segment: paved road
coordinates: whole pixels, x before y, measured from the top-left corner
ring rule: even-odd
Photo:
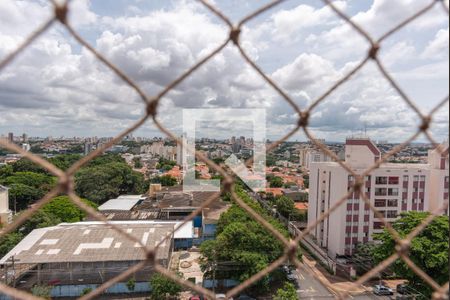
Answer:
[[[302,269],[299,271],[297,270],[293,271],[298,279],[298,284],[300,288],[297,290],[299,299],[315,300],[316,299],[335,299],[334,294],[324,287],[320,281],[306,271]],[[369,293],[356,296],[350,296],[350,299],[365,300],[388,300],[392,298],[387,297],[377,296],[371,293]]]

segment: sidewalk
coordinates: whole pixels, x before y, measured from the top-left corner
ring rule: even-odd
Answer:
[[[331,288],[331,293],[344,292],[348,292],[353,287],[353,291],[349,293],[352,295],[358,295],[366,293],[371,292],[371,288],[366,287],[364,286],[360,286],[354,289],[353,283],[337,276],[329,274],[327,270],[310,257],[307,253],[303,253],[303,260],[304,264],[308,266],[315,276],[323,283],[325,283],[326,288]]]

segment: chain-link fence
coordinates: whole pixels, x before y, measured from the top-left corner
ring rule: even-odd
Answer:
[[[385,269],[397,259],[401,259],[434,290],[433,299],[447,299],[449,283],[441,286],[413,262],[408,255],[411,240],[416,236],[438,215],[447,209],[448,201],[440,208],[433,212],[414,230],[403,239],[377,210],[363,191],[365,177],[423,133],[432,144],[443,154],[445,149],[441,149],[430,134],[429,128],[434,114],[449,101],[447,96],[427,114],[423,113],[387,71],[378,55],[383,42],[404,27],[437,6],[441,7],[445,14],[449,15],[449,9],[442,0],[432,0],[425,6],[412,15],[406,17],[376,40],[349,17],[341,11],[329,0],[321,0],[328,6],[359,35],[367,41],[368,48],[367,55],[350,71],[316,99],[307,108],[300,108],[284,90],[266,74],[262,70],[245,51],[240,42],[241,28],[251,20],[285,1],[279,0],[268,3],[245,17],[234,25],[227,16],[213,5],[204,0],[198,0],[213,14],[222,20],[229,29],[229,34],[225,41],[181,75],[177,77],[158,94],[152,96],[145,93],[138,84],[84,40],[69,22],[67,17],[70,10],[68,1],[61,3],[51,0],[54,10],[54,15],[29,36],[19,47],[0,61],[0,72],[18,55],[56,23],[60,23],[80,45],[86,48],[126,83],[137,92],[146,108],[145,115],[110,141],[76,162],[67,171],[62,171],[41,157],[25,151],[6,140],[0,140],[0,146],[20,154],[43,167],[58,178],[58,184],[31,208],[21,214],[10,224],[0,232],[0,237],[14,230],[58,194],[66,193],[72,201],[94,219],[107,222],[104,216],[83,202],[74,191],[74,175],[81,167],[138,128],[151,118],[160,131],[181,145],[182,141],[160,123],[157,118],[159,105],[163,97],[230,44],[237,48],[244,59],[292,108],[298,116],[298,121],[295,127],[280,139],[268,146],[267,151],[273,149],[302,129],[309,140],[338,163],[355,178],[353,186],[331,208],[293,240],[288,240],[268,222],[248,206],[234,191],[235,177],[229,174],[223,169],[200,153],[195,153],[197,159],[202,161],[224,177],[224,192],[230,192],[234,201],[284,244],[285,250],[283,255],[266,268],[243,282],[229,291],[226,297],[233,297],[278,267],[289,259],[299,269],[303,268],[296,255],[300,240],[337,209],[354,192],[358,192],[363,200],[391,233],[396,243],[395,252],[352,284],[356,288]],[[405,141],[388,152],[379,160],[361,174],[357,174],[322,143],[315,139],[308,127],[311,114],[318,105],[371,61],[377,66],[381,73],[409,107],[415,112],[421,123],[413,135]],[[150,264],[158,272],[182,285],[211,299],[216,299],[211,291],[180,278],[155,262],[155,255],[158,248],[164,241],[154,248],[147,247],[139,240],[114,224],[109,225],[130,240],[139,244],[146,255],[146,259],[128,269],[124,272],[102,284],[80,299],[90,299],[100,295],[115,283],[123,281],[139,270]],[[0,282],[0,292],[21,299],[38,299],[34,296]],[[219,192],[214,194],[184,220],[183,224],[193,219],[204,208],[220,196]],[[337,299],[349,298],[352,288],[345,292],[334,291]],[[331,289],[330,283],[321,282]]]

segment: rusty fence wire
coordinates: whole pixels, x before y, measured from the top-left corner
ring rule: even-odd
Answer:
[[[362,36],[367,42],[368,49],[367,54],[357,65],[316,99],[308,107],[300,108],[291,97],[252,60],[240,43],[241,28],[252,19],[286,1],[280,0],[272,1],[246,16],[235,24],[222,12],[206,0],[197,0],[212,14],[219,18],[229,28],[229,34],[220,45],[182,74],[177,77],[158,94],[149,96],[128,76],[86,41],[69,22],[67,17],[70,10],[70,0],[60,3],[55,0],[50,0],[54,10],[52,17],[39,27],[12,52],[0,61],[0,72],[39,37],[57,23],[61,24],[80,45],[86,48],[138,94],[146,108],[145,114],[130,127],[119,134],[110,141],[82,158],[64,172],[41,157],[25,151],[4,139],[0,139],[0,146],[20,154],[43,167],[58,178],[58,184],[32,207],[21,214],[10,224],[0,231],[0,237],[14,230],[58,194],[65,193],[70,197],[71,201],[96,220],[108,222],[104,216],[83,202],[74,192],[74,175],[77,170],[146,122],[150,118],[161,131],[180,145],[184,142],[162,125],[157,118],[158,107],[164,96],[229,45],[236,47],[244,59],[292,108],[298,116],[298,121],[295,127],[280,139],[267,147],[268,152],[297,132],[303,130],[309,140],[338,163],[355,178],[353,186],[327,211],[293,240],[288,240],[268,222],[248,206],[234,191],[235,176],[229,174],[219,166],[197,151],[195,156],[224,177],[224,192],[230,192],[234,201],[285,245],[284,254],[265,269],[228,291],[227,297],[233,297],[275,269],[289,259],[298,268],[308,272],[296,257],[299,242],[322,221],[335,211],[354,192],[359,193],[364,201],[390,232],[396,243],[395,252],[352,284],[355,289],[385,269],[397,259],[401,259],[434,290],[433,299],[448,299],[449,282],[441,286],[415,264],[408,255],[411,240],[416,236],[439,215],[447,209],[448,201],[441,207],[432,213],[404,239],[399,235],[377,210],[367,197],[363,189],[365,177],[422,134],[442,153],[448,156],[448,152],[441,148],[428,131],[434,114],[449,101],[448,96],[437,105],[427,114],[423,113],[390,74],[384,66],[378,55],[384,41],[415,20],[437,6],[441,7],[444,14],[449,15],[449,9],[443,0],[430,0],[428,4],[410,16],[406,16],[397,25],[386,32],[376,40],[338,8],[329,0],[321,0],[325,5],[330,7],[335,14],[352,28],[355,34]],[[373,62],[385,78],[408,106],[415,112],[421,123],[413,135],[387,153],[373,165],[361,174],[357,174],[331,151],[314,137],[308,127],[311,112],[343,84],[358,73],[368,62]],[[108,224],[128,239],[140,245],[145,254],[146,259],[99,286],[79,299],[91,299],[99,295],[114,284],[124,280],[145,266],[152,265],[156,271],[187,288],[202,294],[211,299],[216,299],[213,292],[181,278],[156,263],[155,258],[158,248],[164,240],[155,247],[147,247],[138,239],[113,224]],[[41,299],[24,291],[0,283],[0,292],[21,299]],[[187,222],[193,219],[204,208],[221,196],[219,191],[210,197],[197,209],[191,213],[175,231]],[[322,279],[317,278],[332,291],[337,299],[349,298],[352,288],[345,292],[333,290],[332,286]]]

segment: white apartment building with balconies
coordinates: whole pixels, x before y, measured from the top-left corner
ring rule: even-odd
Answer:
[[[441,207],[448,198],[449,177],[448,172],[448,141],[442,145],[445,150],[442,154],[436,150],[429,151],[427,164],[413,164],[385,163],[373,171],[370,176],[365,176],[364,191],[371,202],[385,217],[389,221],[394,221],[402,211],[432,211]],[[330,257],[334,258],[345,255],[351,255],[357,244],[372,241],[373,234],[379,232],[383,229],[383,224],[363,201],[358,193],[352,193],[333,213],[321,222],[309,233],[315,237],[317,244],[327,250]],[[349,189],[354,184],[354,178],[341,166],[336,162],[313,162],[310,166],[310,177],[308,223],[312,224],[325,212],[346,195]],[[374,143],[367,138],[348,138],[345,144],[345,163],[351,167],[357,174],[361,174],[375,162],[381,158],[381,153]]]

